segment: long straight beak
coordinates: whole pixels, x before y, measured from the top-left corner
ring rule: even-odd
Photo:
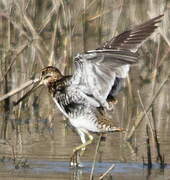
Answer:
[[[22,101],[34,91],[40,87],[42,85],[41,80],[39,80],[34,83],[32,88],[26,93],[16,102],[13,103],[14,106],[18,105],[21,101]]]

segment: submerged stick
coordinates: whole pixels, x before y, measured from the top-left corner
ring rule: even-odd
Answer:
[[[108,169],[103,175],[99,177],[99,180],[102,180],[114,167],[115,169],[115,164],[112,164]]]
[[[37,83],[35,82],[39,81],[39,79],[34,79],[36,80],[30,80],[23,84],[19,87],[2,96],[0,98],[0,102],[18,93],[26,88],[34,83]]]
[[[97,144],[95,153],[92,167],[90,176],[90,180],[93,180],[93,175],[95,166],[96,160],[97,155],[100,144],[102,135],[102,133],[101,133]]]
[[[152,167],[152,156],[150,144],[150,140],[149,127],[147,123],[146,128],[146,140],[147,152],[147,156],[148,164],[147,165],[148,169],[151,169]]]
[[[144,112],[148,120],[146,128],[147,138],[147,146],[148,162],[148,168],[151,168],[152,166],[151,154],[150,147],[149,133],[148,126],[149,124],[149,128],[150,128],[153,139],[153,141],[157,151],[157,159],[160,160],[160,167],[163,169],[165,167],[164,158],[161,153],[160,150],[160,144],[158,138],[156,127],[156,124],[153,129],[151,122],[151,121],[146,111],[141,98],[140,93],[138,90],[138,94],[140,102],[142,106]]]

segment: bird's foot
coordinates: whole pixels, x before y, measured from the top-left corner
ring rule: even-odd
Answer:
[[[110,103],[115,104],[119,103],[118,102],[118,100],[114,98],[114,100],[113,98],[111,102],[110,100]]]
[[[108,111],[109,111],[113,110],[113,104],[108,103],[106,107]]]
[[[118,102],[118,100],[114,97],[111,98],[107,100],[109,104],[117,104]]]
[[[80,155],[78,151],[74,151],[73,154],[70,159],[70,167],[77,168],[77,167],[81,167],[80,160]]]
[[[104,102],[103,104],[103,108],[104,107],[109,111],[111,111],[113,108],[113,104],[107,103],[109,102]]]

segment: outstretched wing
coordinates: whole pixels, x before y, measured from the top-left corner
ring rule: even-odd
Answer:
[[[160,22],[160,20],[163,15],[154,18],[142,24],[135,27],[134,29],[126,31],[123,33],[115,37],[108,41],[102,46],[96,50],[86,52],[86,53],[78,55],[75,58],[76,71],[73,75],[71,82],[76,87],[81,89],[87,96],[91,97],[101,104],[101,105],[106,104],[106,100],[113,85],[116,77],[125,78],[127,75],[129,70],[129,66],[137,62],[137,55],[134,53],[144,40],[152,34],[157,27],[156,24]]]
[[[137,56],[136,54],[129,51],[113,50],[92,50],[94,51],[89,51],[83,54],[80,54],[75,57],[75,62],[76,70],[74,74],[73,73],[72,83],[74,86],[77,85],[77,87],[81,89],[85,94],[91,97],[92,96],[101,104],[105,103],[107,97],[114,83],[115,79],[116,76],[123,77],[127,76],[127,74],[129,70],[129,65],[137,62]]]
[[[134,51],[134,52],[137,51],[138,47],[141,46],[141,45],[144,41],[145,40],[151,35],[158,26],[156,25],[161,21],[161,17],[164,15],[160,15],[142,24],[137,26],[130,30],[128,30],[115,37],[114,37],[110,40],[106,42],[100,47],[97,49],[124,49]]]

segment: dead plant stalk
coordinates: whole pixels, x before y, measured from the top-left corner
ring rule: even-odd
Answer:
[[[100,144],[102,135],[101,133],[98,141],[98,142],[96,146],[96,150],[95,151],[93,163],[90,176],[90,180],[93,180],[93,175],[95,167],[96,159],[98,151]]]
[[[152,99],[150,104],[149,105],[146,109],[146,113],[145,112],[140,112],[140,114],[138,115],[134,125],[132,127],[130,131],[126,137],[126,140],[131,140],[132,136],[133,136],[136,129],[138,127],[145,117],[146,114],[147,113],[151,110],[153,104],[159,95],[164,86],[168,81],[170,76],[170,71],[167,76],[164,80],[155,94]]]

